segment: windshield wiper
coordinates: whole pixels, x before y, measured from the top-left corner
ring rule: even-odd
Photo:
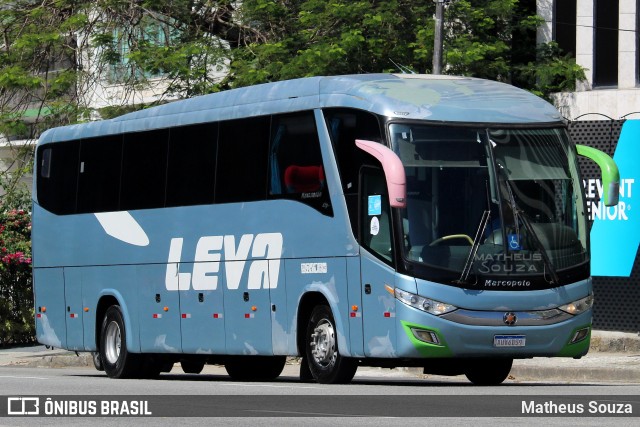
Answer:
[[[518,216],[522,221],[525,228],[528,232],[530,237],[533,241],[535,245],[538,249],[542,257],[545,264],[548,269],[551,276],[551,284],[559,284],[559,278],[555,269],[544,247],[540,241],[536,233],[531,224],[530,220],[525,212],[518,209]]]
[[[461,275],[459,279],[453,282],[459,284],[467,284],[467,280],[471,270],[475,256],[479,247],[480,243],[480,239],[482,235],[483,235],[490,218],[490,210],[484,210],[483,214],[480,222],[468,257],[466,261]]]
[[[541,256],[543,261],[551,276],[551,284],[559,284],[559,278],[555,269],[543,245],[539,239],[526,213],[518,207],[513,192],[512,185],[507,176],[503,166],[498,162],[496,161],[497,169],[503,174],[504,180],[509,196],[509,200],[513,214],[516,231],[519,240],[520,238],[518,223],[521,221],[527,231],[529,236],[533,241]]]

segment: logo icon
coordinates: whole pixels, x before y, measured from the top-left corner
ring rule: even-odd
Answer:
[[[7,406],[7,415],[39,415],[39,397],[8,397]]]
[[[511,312],[506,312],[503,317],[503,321],[506,325],[511,326],[515,325],[517,321],[517,317],[515,313]]]

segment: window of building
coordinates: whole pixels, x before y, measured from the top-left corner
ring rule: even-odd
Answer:
[[[616,87],[618,83],[618,39],[619,17],[619,5],[618,1],[603,0],[595,0],[595,38],[594,61],[593,83],[594,87]]]
[[[152,48],[159,47],[170,47],[179,36],[179,32],[170,25],[148,17],[143,17],[140,23],[130,28],[124,28],[122,27],[114,29],[111,34],[113,42],[109,53],[113,61],[109,68],[108,81],[112,83],[120,83],[124,80],[131,78],[150,78],[161,77],[168,72],[160,68],[143,70],[140,66],[130,59],[131,52],[142,50],[146,45]],[[170,17],[165,19],[170,22]]]
[[[575,57],[576,49],[576,34],[577,0],[556,0],[554,5],[555,9],[553,16],[554,16],[554,38],[561,50],[563,54],[569,54],[573,57]]]

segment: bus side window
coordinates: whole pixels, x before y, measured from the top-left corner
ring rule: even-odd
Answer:
[[[353,234],[358,238],[358,183],[360,170],[363,165],[379,164],[373,157],[356,147],[355,140],[360,139],[382,142],[383,140],[378,119],[373,113],[353,109],[333,108],[324,110],[325,119],[332,142],[337,161],[342,187],[345,197]]]
[[[378,120],[375,115],[367,112],[351,109],[327,109],[325,113],[325,117],[336,155],[343,188],[345,194],[357,193],[358,174],[362,165],[367,164],[372,164],[371,157],[355,146],[355,139],[361,139],[379,142],[383,141]]]
[[[61,215],[75,213],[76,209],[77,182],[78,172],[78,161],[80,140],[50,144],[40,147],[38,151],[37,191],[36,201],[44,208],[51,212]]]
[[[125,134],[122,161],[122,179],[120,195],[120,210],[160,208],[164,206],[167,163],[167,155],[169,131],[165,129],[132,133]]]
[[[205,204],[210,204],[214,202],[214,191],[217,143],[217,123],[212,123],[177,127],[170,130],[166,203],[167,207]]]
[[[224,203],[258,201],[266,199],[267,185],[268,141],[270,120],[269,116],[251,118],[221,122],[219,130],[217,167],[215,182],[215,203]]]
[[[393,264],[393,247],[390,210],[388,195],[384,173],[380,169],[372,167],[363,167],[361,171],[361,204],[360,208],[361,216],[361,228],[360,232],[361,240],[361,244],[370,250],[378,257],[389,264]]]
[[[332,211],[326,182],[325,173],[313,111],[299,113],[273,116],[269,157],[270,167],[269,193],[271,198],[284,198],[300,201],[318,210],[325,215],[332,215]]]
[[[122,153],[122,135],[113,135],[105,137],[89,138],[81,140],[78,186],[78,213],[86,213],[112,211],[118,210]]]

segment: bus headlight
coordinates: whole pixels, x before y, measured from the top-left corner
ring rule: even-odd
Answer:
[[[395,288],[395,297],[403,303],[410,306],[434,315],[441,315],[456,310],[456,306],[417,295]]]
[[[563,311],[570,314],[575,315],[582,313],[589,309],[593,306],[594,299],[593,295],[589,295],[583,298],[564,305],[557,308]]]

